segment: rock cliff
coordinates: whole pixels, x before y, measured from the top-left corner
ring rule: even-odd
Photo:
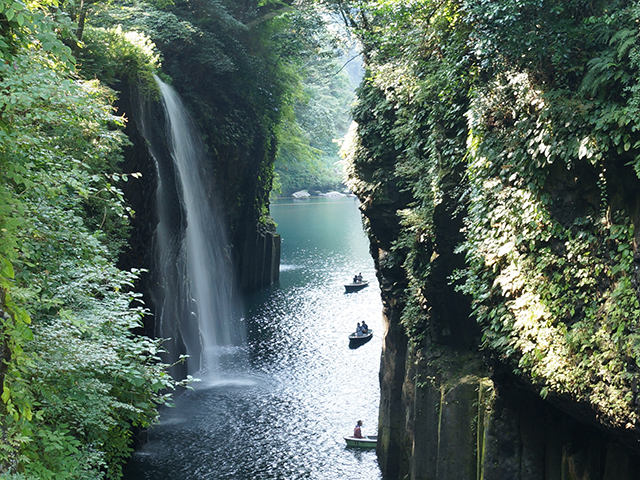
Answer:
[[[373,115],[372,101],[380,111],[381,93],[372,86],[364,85],[360,98],[367,98],[355,113],[362,130],[350,168],[350,184],[363,203],[361,208],[370,240],[383,300],[384,335],[380,374],[381,392],[378,457],[385,479],[437,480],[508,479],[640,479],[640,446],[633,431],[609,426],[592,408],[568,395],[551,394],[544,399],[532,379],[514,373],[507,359],[482,348],[482,331],[473,314],[471,298],[455,286],[454,272],[465,267],[466,257],[455,248],[464,241],[466,206],[456,191],[464,180],[464,170],[451,169],[440,176],[441,200],[432,212],[433,228],[431,235],[410,234],[413,242],[408,246],[399,242],[406,227],[402,212],[415,203],[415,199],[400,183],[396,174],[399,152],[385,133],[396,121],[392,107],[383,115]],[[594,191],[589,188],[576,189],[575,172],[557,171],[548,187],[556,199],[557,214],[569,221],[583,213],[594,200]],[[623,185],[636,182],[630,174],[615,178],[611,172],[610,183],[618,185],[616,198],[633,199]],[[418,305],[406,303],[411,294],[421,299]],[[581,174],[584,180],[594,175],[588,168]],[[415,282],[416,272],[424,274]]]

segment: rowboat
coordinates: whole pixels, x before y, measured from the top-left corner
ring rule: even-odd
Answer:
[[[375,448],[377,444],[377,435],[373,435],[371,436],[366,436],[362,438],[358,438],[351,436],[345,436],[344,438],[346,442],[348,447],[371,448]]]
[[[358,335],[355,332],[349,335],[350,348],[356,348],[361,345],[371,340],[373,334],[373,330],[369,329],[366,334],[362,334]]]
[[[345,289],[347,293],[352,292],[354,292],[364,288],[368,286],[369,282],[370,281],[360,281],[362,282],[357,282],[344,285]]]

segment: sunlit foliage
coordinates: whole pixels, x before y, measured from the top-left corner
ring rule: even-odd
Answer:
[[[72,68],[74,60],[70,47],[63,42],[60,35],[70,37],[73,24],[66,13],[59,8],[58,0],[33,0],[26,2],[22,2],[10,0],[1,0],[0,5],[0,17],[3,21],[0,25],[0,59],[10,61],[15,53],[26,47],[33,53],[46,52],[54,54],[67,68]]]
[[[131,451],[131,428],[149,426],[157,419],[157,406],[168,402],[175,384],[160,361],[161,341],[132,335],[145,311],[132,289],[137,272],[122,272],[115,267],[120,247],[125,240],[131,211],[126,205],[119,185],[134,178],[119,174],[120,149],[127,141],[121,131],[126,119],[114,116],[110,103],[115,94],[95,80],[84,80],[76,74],[70,51],[57,36],[47,46],[42,41],[49,35],[66,31],[53,17],[25,10],[24,15],[4,38],[12,38],[12,46],[0,68],[0,273],[2,352],[0,422],[0,473],[4,476],[21,473],[20,478],[46,479],[119,478],[121,465]]]
[[[636,199],[640,159],[638,85],[638,28],[640,5],[634,1],[607,2],[536,0],[501,1],[467,0],[442,2],[381,0],[354,2],[330,2],[359,33],[369,69],[355,112],[360,137],[352,150],[351,184],[361,195],[384,202],[391,184],[408,196],[404,210],[397,212],[402,227],[395,245],[396,258],[402,258],[409,283],[403,322],[414,339],[422,339],[428,324],[429,299],[426,290],[432,264],[446,248],[437,237],[436,211],[447,208],[451,219],[464,217],[464,238],[450,237],[467,263],[449,278],[468,299],[483,336],[477,340],[489,358],[505,366],[549,399],[562,395],[593,409],[603,424],[633,429],[638,420],[639,306],[636,273],[638,212]]]

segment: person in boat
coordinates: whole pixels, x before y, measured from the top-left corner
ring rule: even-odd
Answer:
[[[368,325],[363,321],[361,326],[362,332],[363,336],[364,335],[368,334]]]
[[[357,280],[356,283],[361,283],[363,282],[363,278],[361,273],[359,273],[356,277]]]
[[[361,428],[363,424],[362,420],[358,420],[356,425],[354,429],[354,432],[353,437],[358,438],[365,438],[363,437]]]
[[[363,329],[359,321],[357,324],[356,332],[356,336],[362,336],[364,334]]]
[[[353,284],[355,284],[359,283],[358,275],[355,275],[353,279]]]

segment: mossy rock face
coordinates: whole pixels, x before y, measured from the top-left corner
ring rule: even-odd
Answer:
[[[608,479],[631,480],[640,478],[640,472],[637,468],[639,460],[633,453],[600,432],[577,422],[532,394],[511,385],[507,390],[499,388],[485,420],[485,431],[480,444],[482,455],[479,460],[478,479],[491,480],[510,478],[522,480],[567,480]]]
[[[476,355],[456,355],[451,352],[444,353],[440,351],[428,358],[417,360],[413,406],[413,425],[411,426],[413,451],[410,464],[411,478],[420,479],[452,478],[461,479],[475,479],[478,467],[478,436],[484,432],[485,417],[491,406],[493,399],[492,383],[486,375],[486,369]]]
[[[485,480],[509,478],[528,480],[540,479],[547,480],[572,480],[609,479],[630,480],[640,478],[639,459],[634,453],[618,443],[615,439],[599,431],[580,423],[528,392],[512,386],[508,391],[501,391],[494,402],[484,438],[484,453],[479,471]]]
[[[383,467],[397,467],[398,477],[413,480],[502,480],[506,479],[523,480],[640,480],[640,459],[610,437],[571,418],[524,387],[504,378],[497,383],[490,378],[488,370],[479,355],[434,349],[429,351],[408,351],[401,403],[404,409],[405,428],[394,428],[389,425],[383,428],[379,453],[384,460]],[[396,450],[386,450],[390,446]]]

